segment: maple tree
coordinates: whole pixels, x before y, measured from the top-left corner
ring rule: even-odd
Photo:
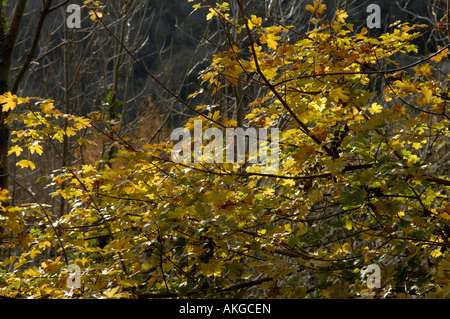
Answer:
[[[439,70],[449,53],[447,45],[411,64],[400,65],[400,56],[419,53],[414,42],[428,26],[394,22],[387,33],[371,38],[366,27],[355,33],[344,11],[338,10],[330,22],[321,17],[327,6],[316,1],[306,7],[315,26],[305,34],[296,34],[292,27],[279,24],[265,25],[257,14],[247,14],[241,2],[237,1],[241,19],[233,19],[227,2],[207,7],[206,20],[218,19],[246,40],[245,44],[233,45],[213,56],[211,63],[201,74],[205,90],[191,94],[191,99],[201,94],[209,97],[213,104],[194,107],[183,101],[196,114],[184,127],[191,131],[195,120],[201,120],[204,128],[235,128],[239,122],[216,110],[224,90],[238,89],[251,109],[242,120],[244,126],[267,128],[280,127],[280,147],[279,170],[265,174],[258,163],[174,163],[171,159],[172,141],[150,144],[120,136],[113,124],[108,133],[102,131],[99,117],[66,114],[58,111],[53,100],[18,96],[7,92],[0,97],[3,112],[9,112],[7,123],[19,123],[21,128],[13,131],[9,156],[30,155],[16,164],[25,170],[35,170],[31,155],[43,155],[43,145],[62,141],[66,135],[76,138],[80,146],[95,143],[88,137],[98,131],[115,145],[115,155],[76,170],[68,165],[41,179],[57,189],[50,196],[62,196],[71,205],[68,213],[58,217],[30,192],[31,202],[18,206],[8,205],[9,191],[1,189],[0,225],[7,231],[7,245],[21,252],[0,262],[0,295],[19,298],[158,298],[167,297],[380,298],[393,294],[397,297],[449,298],[450,294],[449,276],[450,216],[448,164],[440,161],[449,140],[448,76]],[[373,289],[367,288],[365,271],[370,264],[380,264],[382,285]],[[67,285],[69,263],[81,267],[81,288],[70,289]],[[380,92],[372,89],[371,82],[380,78],[385,82]],[[54,256],[38,263],[50,251]]]

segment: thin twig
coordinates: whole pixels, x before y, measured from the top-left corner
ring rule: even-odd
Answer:
[[[59,235],[50,217],[45,209],[39,201],[30,190],[29,190],[21,184],[20,183],[14,176],[8,173],[7,173],[10,178],[20,187],[28,193],[32,198],[40,207],[45,216],[48,221],[48,223],[52,229],[55,234],[55,235],[62,250],[64,258],[66,265],[70,264],[69,263],[67,254],[65,248]]]

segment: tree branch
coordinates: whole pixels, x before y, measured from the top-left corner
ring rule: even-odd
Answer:
[[[321,145],[322,149],[330,156],[334,158],[333,152],[319,140],[316,136],[312,135],[310,129],[299,119],[297,115],[287,103],[276,89],[274,84],[270,83],[262,71],[260,67],[254,45],[254,41],[249,28],[247,16],[246,18],[242,4],[239,0],[237,2],[237,3],[241,12],[241,15],[245,25],[247,34],[250,42],[250,46],[252,55],[255,62],[255,67],[257,72],[262,79],[265,84],[280,102],[292,117],[299,125],[302,129],[317,145]]]
[[[450,43],[433,53],[428,56],[408,65],[396,68],[383,70],[364,71],[352,72],[336,72],[322,73],[306,74],[280,81],[272,85],[275,87],[292,81],[306,78],[315,77],[319,77],[339,75],[345,76],[346,75],[363,75],[382,74],[386,74],[395,73],[404,70],[408,69],[415,66],[423,63],[429,60],[433,57],[439,54],[446,49],[450,48]]]
[[[193,290],[187,293],[186,296],[190,296],[201,293],[215,292],[217,293],[231,291],[235,291],[241,289],[247,288],[261,284],[268,281],[272,281],[272,278],[267,277],[263,278],[253,281],[247,282],[237,284],[224,288],[219,287],[207,289],[199,289]],[[172,298],[183,297],[183,295],[176,293],[156,293],[152,294],[139,294],[137,299],[151,299]]]
[[[48,0],[44,2],[44,6],[39,19],[34,35],[31,47],[28,54],[27,58],[23,64],[14,82],[11,92],[13,95],[17,92],[19,85],[29,66],[33,59],[37,49],[41,33],[45,19],[49,12],[52,0]]]

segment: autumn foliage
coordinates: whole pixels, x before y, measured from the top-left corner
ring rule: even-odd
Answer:
[[[117,135],[114,125],[100,125],[103,120],[94,114],[88,116],[65,114],[58,110],[59,101],[34,97],[20,97],[7,93],[0,97],[4,113],[9,111],[8,124],[16,123],[18,129],[12,132],[11,157],[18,157],[17,168],[29,173],[36,169],[33,159],[65,136],[75,137],[80,147],[91,147],[99,134],[115,148],[114,156],[77,168],[69,164],[38,180],[47,184],[51,197],[60,196],[70,202],[70,211],[62,216],[29,193],[30,203],[11,205],[8,190],[1,190],[0,225],[3,229],[2,243],[17,252],[0,262],[0,295],[21,298],[117,298],[198,297],[221,298],[379,298],[390,297],[449,298],[450,241],[450,187],[448,160],[440,161],[448,146],[450,129],[448,76],[440,70],[449,53],[447,44],[434,53],[405,64],[403,57],[419,54],[414,40],[428,27],[398,22],[392,24],[388,33],[372,38],[365,27],[356,32],[346,20],[348,13],[338,10],[331,22],[320,18],[326,7],[315,0],[308,8],[313,26],[307,34],[297,34],[292,27],[262,21],[260,16],[242,11],[242,19],[235,20],[230,17],[228,4],[219,4],[206,10],[206,19],[219,19],[247,40],[214,55],[210,64],[201,74],[205,90],[192,94],[187,103],[204,94],[214,103],[192,107],[196,114],[185,126],[192,131],[194,120],[203,120],[203,129],[236,127],[238,122],[219,108],[224,90],[246,87],[243,99],[250,109],[241,123],[246,127],[280,128],[280,164],[277,172],[262,174],[259,164],[211,163],[173,164],[170,154],[174,141],[150,144]],[[365,269],[373,263],[381,267],[381,288],[367,288]],[[67,266],[76,263],[81,269],[81,288],[67,287]]]

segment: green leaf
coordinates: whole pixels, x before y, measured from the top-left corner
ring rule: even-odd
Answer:
[[[341,196],[341,202],[344,206],[344,208],[351,208],[360,206],[364,204],[366,195],[366,191],[363,189],[359,188],[355,190],[350,190],[349,192],[341,193],[340,198]]]

